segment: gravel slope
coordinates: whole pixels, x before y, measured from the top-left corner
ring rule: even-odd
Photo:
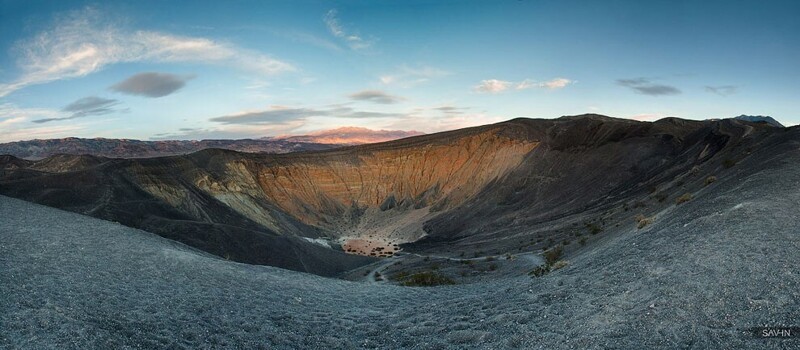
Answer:
[[[732,169],[742,173],[717,182],[696,193],[693,200],[659,213],[654,224],[644,229],[625,228],[571,258],[569,266],[539,278],[520,276],[473,284],[431,288],[410,288],[335,280],[271,267],[233,263],[137,229],[0,196],[0,348],[328,348],[598,348],[642,349],[647,348],[764,348],[787,349],[800,347],[800,339],[753,339],[746,329],[757,326],[800,326],[800,222],[796,205],[800,202],[800,151],[794,148],[773,159],[753,159],[759,167],[741,164]]]

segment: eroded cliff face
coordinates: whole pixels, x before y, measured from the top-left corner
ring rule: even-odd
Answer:
[[[395,209],[418,209],[428,207],[435,210],[444,210],[459,204],[482,189],[487,183],[502,177],[519,164],[527,153],[537,146],[538,142],[521,139],[515,139],[499,134],[496,129],[460,138],[449,144],[430,144],[422,147],[386,149],[360,153],[345,157],[336,154],[312,158],[301,158],[286,162],[279,161],[254,165],[256,179],[266,198],[282,210],[309,224],[335,229],[343,224],[339,219],[344,214],[357,214],[370,209],[390,210]]]
[[[374,247],[385,252],[399,244],[415,241],[425,234],[422,223],[444,211],[459,205],[476,194],[490,182],[499,180],[522,162],[524,157],[538,145],[538,141],[506,135],[501,128],[486,128],[482,130],[455,137],[447,142],[435,142],[353,151],[315,153],[288,157],[274,156],[227,157],[220,155],[209,158],[174,158],[167,167],[151,161],[136,162],[128,169],[141,189],[184,212],[204,221],[213,221],[204,199],[197,192],[210,196],[245,217],[279,234],[302,234],[294,221],[318,228],[326,235],[352,247],[351,252],[369,255]]]

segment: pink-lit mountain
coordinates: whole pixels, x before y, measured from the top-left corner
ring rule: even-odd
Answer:
[[[414,136],[423,135],[424,133],[418,131],[388,130],[376,130],[360,127],[341,127],[336,129],[324,130],[315,132],[304,135],[283,135],[270,138],[273,140],[280,140],[292,142],[312,143],[323,144],[330,144],[353,145],[382,142]]]

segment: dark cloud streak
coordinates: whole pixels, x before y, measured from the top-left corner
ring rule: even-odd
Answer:
[[[364,118],[401,118],[406,116],[406,114],[359,111],[349,107],[338,107],[331,109],[321,110],[306,108],[277,108],[261,111],[249,112],[240,114],[215,117],[208,120],[225,124],[236,124],[249,125],[260,124],[283,123],[298,120],[304,120],[310,117],[328,117],[351,118],[363,119]]]
[[[631,89],[637,92],[645,95],[654,96],[676,95],[681,93],[682,91],[675,87],[667,85],[653,83],[650,79],[644,78],[635,78],[631,79],[621,79],[617,80],[617,84]]]
[[[436,107],[432,109],[437,110],[447,115],[459,115],[465,113],[465,111],[469,109],[469,108],[464,107],[444,106],[439,106],[441,107]]]
[[[382,91],[378,90],[365,90],[349,95],[350,99],[360,101],[366,101],[381,104],[392,104],[397,103],[404,100],[404,98],[397,96],[391,95]]]
[[[716,94],[722,96],[728,96],[733,94],[737,92],[738,91],[738,87],[737,86],[729,85],[725,85],[723,86],[705,86],[705,90],[708,92]]]
[[[146,72],[134,75],[110,87],[111,90],[122,93],[153,98],[163,97],[171,94],[179,90],[185,86],[187,81],[193,79],[195,75],[185,75],[185,76],[166,73]]]
[[[68,120],[90,116],[97,115],[103,115],[112,113],[117,111],[114,107],[120,102],[114,99],[107,99],[94,96],[90,96],[75,101],[62,109],[63,112],[69,112],[72,114],[67,117],[38,119],[31,122],[36,123],[44,123],[56,121]]]
[[[300,119],[304,119],[308,117],[325,115],[325,112],[317,111],[312,109],[302,108],[276,108],[270,110],[251,112],[233,115],[230,115],[211,118],[210,121],[226,124],[257,124],[280,123]]]

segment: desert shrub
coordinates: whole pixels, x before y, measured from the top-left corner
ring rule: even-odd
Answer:
[[[591,234],[594,235],[599,233],[602,232],[603,228],[598,225],[593,223],[585,223],[585,225],[588,229]]]
[[[506,260],[512,260],[513,256],[509,253],[508,252],[505,256]]]
[[[436,273],[431,271],[427,271],[414,274],[408,277],[403,283],[404,286],[417,286],[424,287],[428,286],[449,285],[455,284],[455,281],[445,276]]]
[[[553,270],[557,270],[564,267],[568,265],[568,262],[564,260],[559,260],[553,264],[551,269]]]
[[[736,160],[729,158],[728,158],[724,160],[722,164],[723,164],[724,168],[730,168],[737,164]]]
[[[495,257],[491,256],[489,256],[485,258],[485,261],[494,261],[495,259]]]
[[[489,271],[493,271],[497,270],[498,267],[497,264],[493,264],[495,263],[491,264],[490,263],[489,268],[488,266]]]
[[[434,263],[434,264],[431,265],[431,269],[434,270],[438,270],[440,268],[439,264]]]
[[[586,237],[581,237],[583,238],[580,238],[579,243],[582,247],[583,246],[587,243],[587,239]]]
[[[634,218],[637,224],[637,229],[641,229],[648,225],[653,223],[654,219],[652,217],[648,218],[641,214],[639,214]]]
[[[408,273],[405,271],[401,271],[394,275],[394,280],[401,281],[399,280],[403,280],[408,277]]]
[[[559,260],[563,252],[563,247],[559,245],[559,246],[555,247],[544,252],[543,257],[544,255],[546,265],[550,266]]]
[[[540,265],[535,268],[531,271],[528,274],[534,277],[540,277],[546,274],[550,271],[550,266],[548,265]]]
[[[653,197],[659,202],[664,202],[668,197],[668,196],[664,191],[656,193]]]
[[[717,181],[717,177],[712,175],[713,176],[709,176],[705,179],[705,183],[704,183],[706,186]]]
[[[676,205],[684,203],[690,201],[692,198],[692,194],[690,193],[685,193],[677,198],[676,201]]]

